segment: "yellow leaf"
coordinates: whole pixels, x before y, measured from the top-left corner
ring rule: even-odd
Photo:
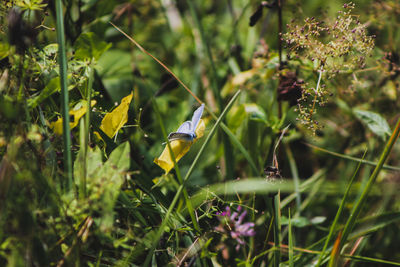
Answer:
[[[200,138],[204,135],[205,127],[205,122],[201,119],[195,131],[197,137],[192,141],[178,140],[174,140],[170,142],[171,148],[175,156],[176,162],[178,162],[189,150],[192,145]],[[174,164],[167,144],[160,156],[153,161],[164,170],[166,174],[174,167]]]
[[[87,107],[86,103],[88,103],[84,100],[75,105],[75,107],[71,110],[69,111],[69,115],[71,119],[70,125],[70,129],[71,129],[75,128],[78,124],[81,117],[83,117],[86,113],[87,111]],[[58,117],[57,121],[53,122],[50,123],[50,127],[54,132],[54,133],[58,135],[62,135],[63,131],[63,121],[62,117]],[[96,103],[96,101],[92,99],[91,104],[92,108]]]
[[[108,137],[113,138],[116,134],[123,126],[128,120],[128,114],[129,106],[131,102],[133,96],[133,92],[131,94],[125,97],[121,100],[121,104],[115,108],[112,112],[106,114],[101,123],[100,129],[105,133]]]

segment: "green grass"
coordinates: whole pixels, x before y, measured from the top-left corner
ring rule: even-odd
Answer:
[[[355,5],[315,1],[279,1],[278,6],[252,1],[201,2],[135,1],[122,4],[118,1],[62,1],[48,2],[23,0],[10,3],[3,1],[0,5],[0,266],[358,266],[400,266],[400,256],[397,246],[399,238],[399,138],[400,129],[398,91],[400,62],[398,58],[400,38],[396,31],[400,24],[396,11],[400,8],[396,1],[354,1]],[[178,141],[169,141],[167,136],[191,117],[197,106],[205,103],[202,119],[205,124],[204,136],[189,144],[182,158],[174,152]],[[164,149],[172,154],[173,168],[167,173],[154,162]],[[114,135],[103,133],[104,126],[109,128]],[[260,18],[252,28],[248,23],[256,18]]]

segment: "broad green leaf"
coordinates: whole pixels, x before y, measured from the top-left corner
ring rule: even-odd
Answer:
[[[101,157],[101,153],[98,149],[88,153],[88,169],[87,190],[90,203],[92,203],[92,210],[96,210],[97,214],[101,214],[101,218],[97,222],[100,228],[103,232],[107,232],[111,230],[113,225],[114,211],[114,206],[120,192],[120,187],[124,182],[124,178],[130,165],[130,147],[129,142],[125,142],[117,147],[110,155],[108,160],[103,164],[98,163]]]
[[[79,151],[76,159],[74,165],[74,176],[76,181],[78,181],[82,178],[81,175],[83,175],[82,168],[83,170],[84,164],[84,160],[87,160],[86,161],[86,176],[89,177],[93,176],[93,175],[98,169],[102,167],[103,163],[102,162],[102,154],[100,148],[97,147],[93,148],[88,147],[86,158],[86,159],[83,158],[83,151],[81,148]]]
[[[111,112],[106,114],[101,123],[100,129],[105,133],[108,137],[113,138],[120,129],[125,125],[128,120],[128,114],[129,106],[131,102],[133,96],[133,92],[131,94],[125,97],[121,100],[121,104],[117,107]]]
[[[58,52],[58,43],[52,43],[48,45],[43,48],[43,52],[44,51],[46,55],[55,54],[59,53]]]
[[[129,142],[124,142],[124,143],[120,145],[110,154],[109,158],[106,163],[107,167],[113,168],[117,167],[116,168],[122,171],[126,171],[129,167],[130,161],[130,147]]]
[[[277,182],[269,181],[264,178],[248,178],[238,180],[230,181],[223,183],[214,184],[201,189],[191,198],[194,207],[196,207],[211,197],[214,197],[218,195],[233,195],[245,193],[263,194],[274,193],[279,191],[284,192],[291,192],[294,190],[293,181],[284,180]]]
[[[267,116],[263,109],[259,106],[253,103],[245,103],[238,106],[233,107],[229,113],[227,115],[227,122],[230,128],[235,129],[236,129],[242,124],[246,117],[251,120],[259,121],[267,123]]]
[[[384,140],[386,140],[387,137],[391,135],[391,130],[387,122],[382,116],[377,113],[373,112],[356,109],[354,111],[355,116],[365,124],[366,124],[371,131]]]
[[[132,57],[131,53],[120,50],[112,49],[107,51],[101,56],[96,65],[96,69],[98,73],[101,78],[106,90],[114,101],[118,101],[123,96],[129,94],[134,84],[133,83],[134,79],[132,73]]]
[[[246,117],[246,115],[244,105],[239,105],[232,107],[232,109],[228,112],[227,117],[227,123],[230,129],[235,130],[242,124]]]
[[[79,36],[74,45],[75,47],[75,59],[82,60],[91,60],[93,59],[98,60],[103,53],[108,50],[111,46],[111,44],[109,44],[104,41],[103,41],[96,35],[92,32],[86,32],[88,33],[83,33]]]

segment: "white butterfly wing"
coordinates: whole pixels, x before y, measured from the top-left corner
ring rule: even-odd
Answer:
[[[185,121],[178,129],[176,132],[177,133],[184,133],[189,134],[191,132],[191,128],[192,122],[188,121]]]
[[[201,119],[203,111],[204,111],[204,104],[202,104],[194,113],[192,118],[191,125],[191,133],[193,133],[194,134],[200,119]]]
[[[168,135],[168,139],[171,141],[176,140],[180,140],[193,141],[194,138],[196,138],[195,130],[198,124],[203,112],[204,108],[204,104],[202,104],[194,113],[192,119],[192,121],[186,121],[180,126],[176,132],[173,132]]]

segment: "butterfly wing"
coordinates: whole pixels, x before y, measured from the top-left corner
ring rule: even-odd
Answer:
[[[170,133],[168,137],[169,141],[180,140],[189,141],[193,141],[193,135],[185,133],[173,132],[171,133]]]
[[[194,113],[192,118],[191,125],[191,133],[195,134],[195,131],[200,120],[202,116],[204,109],[204,104],[202,104]]]
[[[196,136],[195,131],[199,122],[201,117],[204,110],[204,104],[202,104],[194,113],[191,121],[187,121],[182,124],[178,129],[176,132],[171,132],[168,136],[169,141],[178,140],[193,141],[193,139],[197,137]]]
[[[190,133],[191,129],[192,122],[190,121],[185,121],[177,130],[176,132],[179,133],[186,133],[186,134]]]
[[[194,137],[192,133],[191,132],[192,123],[190,121],[186,121],[180,126],[176,132],[173,132],[168,135],[168,139],[171,141],[176,140],[181,140],[192,141]]]

